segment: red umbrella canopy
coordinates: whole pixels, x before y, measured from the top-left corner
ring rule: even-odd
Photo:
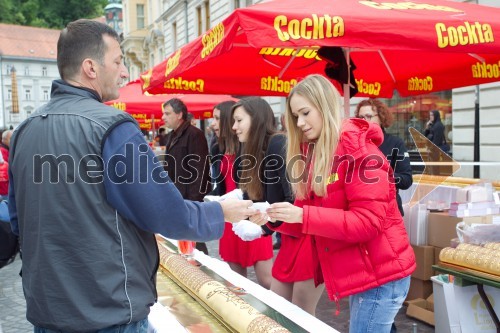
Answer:
[[[326,61],[317,54],[320,47],[341,47],[349,56],[355,68],[350,75],[343,59],[329,58],[330,69],[339,73],[358,89],[358,96],[391,97],[395,89],[403,96],[423,94],[465,86],[500,81],[500,8],[437,0],[415,0],[410,2],[394,0],[375,1],[341,0],[274,0],[237,10],[202,36],[178,50],[162,63],[142,75],[143,89],[151,94],[168,93],[226,93],[236,95],[286,96],[294,85],[304,77],[313,73],[325,74]]]
[[[224,101],[236,99],[228,95],[171,94],[153,95],[142,93],[141,84],[140,80],[135,80],[120,89],[120,96],[118,99],[106,102],[104,103],[131,114],[138,122],[141,129],[152,130],[154,120],[154,128],[157,128],[163,124],[162,117],[162,106],[164,102],[172,98],[179,98],[186,104],[188,111],[193,114],[196,119],[206,119],[212,117],[212,111],[214,106]]]

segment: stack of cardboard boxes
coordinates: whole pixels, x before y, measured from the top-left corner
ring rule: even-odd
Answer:
[[[428,245],[412,245],[416,257],[417,267],[411,278],[410,289],[406,300],[408,306],[407,315],[418,319],[431,325],[435,325],[434,318],[433,285],[431,279],[436,273],[432,268],[433,265],[439,262],[439,253],[442,248],[450,246],[451,240],[457,237],[456,228],[457,224],[462,221],[462,218],[453,217],[444,212],[431,212],[428,214],[427,227],[427,241]]]
[[[411,225],[410,231],[407,226],[407,231],[409,232],[412,245],[416,257],[417,267],[416,271],[412,275],[410,289],[406,301],[408,306],[407,315],[419,319],[434,326],[434,304],[432,295],[433,291],[433,284],[430,277],[439,274],[433,271],[432,265],[439,263],[439,253],[443,248],[451,246],[454,247],[454,242],[458,242],[457,237],[457,224],[463,221],[467,224],[482,223],[492,223],[495,219],[493,215],[479,216],[474,217],[468,216],[463,217],[451,216],[448,211],[438,212],[430,211],[425,217],[420,218],[421,213],[417,222],[413,218],[409,221],[405,213],[405,226]],[[425,230],[425,237],[421,237],[421,232],[418,233],[419,237],[415,237],[414,230]],[[460,189],[457,193],[457,197],[463,194]],[[413,208],[409,207],[409,211],[411,212]],[[466,194],[467,200],[471,199]],[[452,215],[464,215],[455,213]],[[417,216],[410,213],[410,216]],[[474,192],[474,196],[478,193]]]

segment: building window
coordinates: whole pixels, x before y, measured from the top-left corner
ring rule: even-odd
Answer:
[[[11,74],[12,65],[7,64],[6,67],[6,74],[9,75]]]
[[[29,76],[30,74],[29,66],[25,66],[24,71],[25,76]]]
[[[12,90],[10,89],[8,89],[7,94],[7,100],[12,100]]]
[[[208,31],[210,28],[211,19],[210,14],[210,3],[208,0],[204,2],[205,12],[205,31]]]
[[[48,67],[44,66],[42,68],[42,76],[47,76],[47,68]]]
[[[49,101],[49,91],[46,89],[44,89],[43,92],[43,99],[47,101],[48,99]]]
[[[204,30],[203,31],[202,13],[201,7],[197,7],[196,10],[197,23],[197,27],[198,35],[200,35],[202,34]]]
[[[136,5],[137,15],[137,29],[143,29],[145,26],[144,6],[143,4],[138,4]]]
[[[198,31],[198,35],[200,35],[204,32],[209,30],[210,28],[210,3],[209,1],[205,1],[202,5],[196,8],[197,24]]]
[[[35,109],[29,106],[25,108],[25,112],[28,117],[33,111]]]
[[[29,101],[30,99],[31,101],[31,91],[30,89],[26,89],[25,92],[25,100]]]
[[[172,38],[171,38],[173,43],[172,44],[174,52],[178,47],[177,40],[177,24],[175,21],[172,25]]]
[[[251,0],[234,0],[233,3],[234,9],[243,7],[247,7],[253,4],[253,1]]]

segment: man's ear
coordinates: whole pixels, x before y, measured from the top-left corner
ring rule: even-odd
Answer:
[[[88,78],[95,79],[97,76],[95,65],[96,64],[92,61],[93,60],[88,58],[83,61],[82,66],[83,71]]]

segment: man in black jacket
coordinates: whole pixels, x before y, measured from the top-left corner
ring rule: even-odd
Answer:
[[[208,145],[204,132],[192,125],[187,119],[188,113],[186,105],[179,99],[175,98],[166,101],[163,105],[163,118],[166,126],[173,130],[166,136],[165,169],[184,199],[195,201],[203,201],[204,196],[211,190],[208,154]],[[207,244],[198,242],[195,247],[206,254],[208,254]]]

